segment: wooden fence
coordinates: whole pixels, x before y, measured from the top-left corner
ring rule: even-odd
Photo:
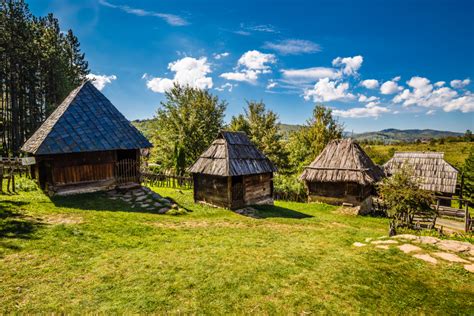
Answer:
[[[454,218],[458,220],[464,221],[464,228],[465,232],[468,232],[474,230],[474,219],[471,214],[469,210],[469,201],[461,198],[456,198],[436,196],[437,203],[436,206],[432,206],[437,210],[439,216],[442,216]],[[464,204],[464,208],[457,208],[445,206],[441,205],[441,200],[459,201],[460,206]]]
[[[142,178],[143,182],[159,187],[182,188],[189,189],[193,187],[193,181],[192,177],[188,176],[183,176],[171,175],[161,174],[149,172],[142,172]]]
[[[15,176],[28,175],[28,166],[23,165],[21,158],[14,157],[12,158],[4,157],[0,157],[0,194],[4,192],[3,183],[5,179],[6,183],[6,192],[15,192]]]

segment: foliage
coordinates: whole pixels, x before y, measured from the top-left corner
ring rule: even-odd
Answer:
[[[462,169],[464,179],[463,196],[464,198],[468,200],[472,203],[474,203],[474,148],[472,148],[467,159],[466,160]]]
[[[23,177],[15,177],[15,187],[16,191],[22,191],[26,192],[35,191],[39,189],[35,181],[26,177],[22,176]]]
[[[60,30],[58,21],[51,13],[44,17],[37,18],[32,15],[24,1],[10,0],[0,0],[0,136],[0,155],[18,154],[20,146],[29,137],[68,94],[71,90],[81,83],[89,72],[88,65],[84,55],[80,50],[80,45],[78,40],[71,30],[64,33]]]
[[[313,115],[301,129],[290,134],[289,140],[286,147],[289,154],[289,169],[294,173],[300,172],[304,166],[310,164],[331,140],[341,138],[343,131],[343,125],[338,122],[332,115],[332,110],[322,105],[316,105],[313,111]]]
[[[166,100],[161,105],[157,112],[155,119],[151,123],[150,132],[153,145],[151,162],[157,162],[164,170],[170,169],[180,174],[184,173],[185,168],[191,165],[199,156],[211,143],[215,138],[223,126],[224,112],[226,108],[226,102],[219,99],[207,91],[194,88],[187,86],[180,86],[175,84],[173,88],[165,93]]]
[[[247,107],[244,115],[233,116],[230,124],[229,129],[233,131],[242,131],[246,133],[250,139],[276,166],[282,172],[286,169],[287,163],[287,157],[282,144],[282,135],[279,129],[278,117],[272,110],[266,110],[266,106],[263,102],[247,101]]]
[[[274,192],[276,199],[279,199],[287,201],[306,202],[307,200],[307,194],[306,189],[304,183],[297,178],[298,175],[286,175],[278,173],[273,177],[274,187]]]
[[[428,212],[433,211],[430,206],[433,201],[433,197],[430,192],[420,189],[419,184],[414,177],[413,169],[407,165],[400,169],[401,170],[390,177],[384,179],[379,185],[379,192],[382,199],[388,208],[388,215],[393,218],[407,224],[411,222],[411,217],[415,214],[421,212]]]

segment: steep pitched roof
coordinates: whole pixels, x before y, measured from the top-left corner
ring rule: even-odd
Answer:
[[[191,173],[198,173],[221,176],[235,176],[273,172],[277,171],[272,162],[252,144],[245,133],[241,132],[233,132],[221,131],[216,139],[211,145],[188,170]]]
[[[320,154],[301,174],[300,179],[311,182],[355,182],[364,185],[371,184],[380,180],[383,176],[382,170],[376,165],[372,161],[359,145],[351,139],[343,139],[341,140],[334,140],[329,143]]]
[[[123,149],[129,149],[148,148],[152,146],[149,142],[114,106],[109,100],[88,81],[71,92],[68,97],[64,100],[22,147],[23,151],[38,155],[83,152]]]
[[[458,170],[445,161],[443,152],[396,152],[394,155],[384,166],[385,171],[389,174],[394,174],[406,164],[410,165],[414,170],[414,177],[421,182],[421,188],[429,191],[449,193],[455,193]]]

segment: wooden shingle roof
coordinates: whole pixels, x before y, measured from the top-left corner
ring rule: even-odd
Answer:
[[[113,105],[91,82],[87,81],[71,92],[68,97],[64,100],[22,147],[23,151],[37,155],[69,153],[129,149],[148,148],[153,146]]]
[[[309,182],[355,182],[364,185],[372,184],[382,179],[383,173],[380,167],[374,164],[370,158],[358,144],[351,139],[332,140],[311,164],[301,174],[300,179]]]
[[[198,173],[221,176],[235,176],[266,173],[277,171],[272,162],[252,144],[245,133],[241,132],[233,132],[221,131],[216,139],[211,145],[188,170],[191,173]]]
[[[414,177],[421,182],[421,188],[430,191],[448,193],[455,193],[458,171],[458,170],[445,161],[443,152],[396,152],[392,158],[384,165],[384,169],[387,174],[393,174],[400,170],[405,165],[409,165],[414,171]]]

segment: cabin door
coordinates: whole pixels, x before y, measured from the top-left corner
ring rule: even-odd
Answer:
[[[52,185],[52,160],[50,159],[44,159],[39,161],[38,166],[38,181],[40,185],[41,189],[46,189],[46,184]]]
[[[232,203],[233,207],[239,207],[244,205],[244,191],[243,180],[243,176],[235,176],[237,177],[232,177]]]

